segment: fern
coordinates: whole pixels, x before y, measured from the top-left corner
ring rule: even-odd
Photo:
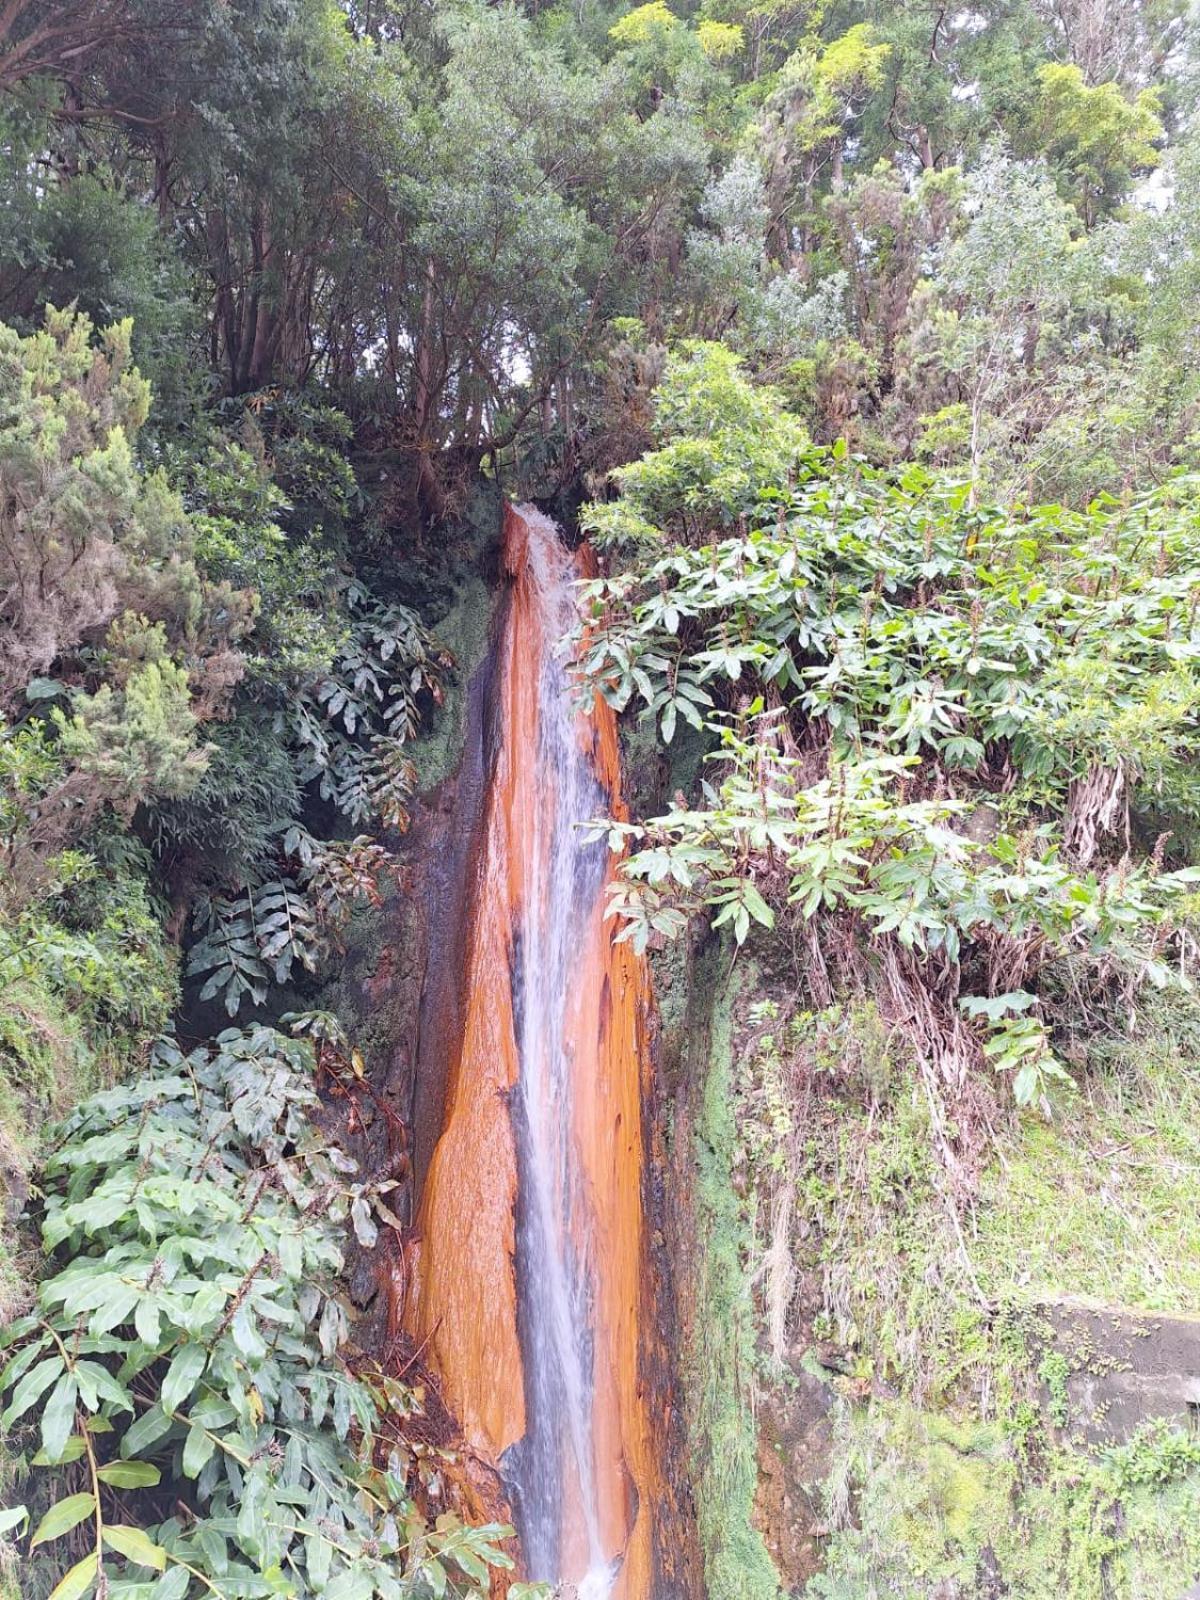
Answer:
[[[282,878],[265,885],[255,892],[252,903],[255,922],[255,933],[261,958],[271,965],[275,982],[282,984],[289,980],[294,965],[298,964],[310,972],[316,971],[324,947],[312,906],[304,894],[293,881]]]
[[[421,726],[426,697],[439,704],[453,658],[436,643],[414,613],[404,606],[380,604],[362,585],[352,584],[344,591],[352,625],[329,674],[296,697],[289,714],[298,777],[302,783],[317,782],[322,799],[330,801],[355,827],[374,820],[399,829],[408,825],[406,802],[415,782],[411,766],[398,753],[401,746],[415,737]]]
[[[198,904],[194,922],[203,934],[188,954],[187,973],[192,977],[208,975],[199,995],[202,1002],[222,996],[228,1016],[236,1016],[245,998],[254,1006],[265,1004],[270,982],[286,983],[296,964],[313,973],[326,947],[311,905],[295,881],[281,877],[254,890],[247,889],[235,900],[204,898]]]
[[[397,867],[390,853],[365,835],[352,840],[323,846],[314,855],[304,873],[307,890],[322,926],[332,938],[346,925],[356,905],[381,905],[383,882],[397,878]]]
[[[384,881],[396,878],[397,868],[389,852],[365,835],[333,844],[315,840],[301,825],[294,825],[285,836],[285,854],[296,863],[295,875],[282,875],[254,889],[247,888],[236,900],[205,898],[198,905],[194,922],[201,935],[188,954],[187,976],[206,978],[199,997],[203,1002],[221,996],[228,1015],[235,1016],[246,998],[254,1006],[265,1004],[270,984],[286,984],[297,966],[315,974],[358,904],[380,905]]]
[[[410,820],[407,804],[416,786],[417,776],[414,764],[403,752],[403,740],[377,736],[372,742],[367,781],[367,789],[375,814],[384,825],[402,832],[406,830]]]
[[[201,1002],[222,995],[228,1016],[236,1015],[245,997],[255,1006],[262,1005],[267,995],[270,973],[260,954],[255,936],[249,895],[245,894],[235,901],[205,897],[198,902],[194,915],[194,924],[202,935],[189,953],[186,970],[190,977],[209,975],[200,992]]]

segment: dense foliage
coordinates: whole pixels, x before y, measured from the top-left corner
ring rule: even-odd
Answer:
[[[1077,992],[1118,991],[1126,1004],[1142,983],[1187,982],[1192,941],[1186,926],[1195,873],[1185,860],[1196,822],[1198,519],[1195,484],[1181,477],[1144,498],[1104,499],[1077,513],[1058,506],[1000,509],[973,504],[969,492],[914,466],[898,476],[849,457],[845,449],[773,452],[786,418],[767,429],[755,414],[770,398],[746,385],[723,351],[695,347],[663,379],[662,446],[622,472],[623,498],[590,514],[599,537],[630,554],[623,572],[593,581],[580,667],[618,708],[638,701],[668,743],[683,723],[713,736],[716,773],[696,808],[681,800],[662,817],[609,829],[614,849],[634,842],[614,904],[638,944],[682,930],[688,912],[711,907],[742,943],[754,922],[771,929],[780,909],[807,925],[808,981],[819,1000],[841,990],[864,961],[890,1015],[911,1017],[933,1078],[957,1098],[978,1055],[1012,1076],[1019,1104],[1045,1099],[1052,1080],[1070,1081],[1051,1048],[1038,982],[1069,962]]]
[[[348,1172],[306,1048],[274,1031],[283,1014],[323,1006],[356,917],[404,891],[395,846],[416,800],[422,739],[462,684],[439,627],[480,483],[533,498],[591,534],[602,558],[578,651],[584,678],[648,730],[658,813],[608,831],[626,855],[613,911],[639,945],[656,946],[706,918],[788,974],[809,1016],[856,1008],[884,1018],[929,1108],[928,1139],[955,1203],[975,1195],[979,1165],[1008,1105],[1060,1107],[1087,1074],[1078,1039],[1145,1012],[1151,990],[1190,1004],[1196,835],[1200,179],[1194,25],[1174,0],[992,0],[958,11],[855,0],[504,0],[12,0],[0,10],[0,1164],[13,1198],[0,1233],[0,1315],[12,1325],[2,1489],[15,1508],[0,1525],[0,1587],[29,1596],[431,1593],[484,1587],[496,1529],[426,1528],[405,1426],[418,1401],[345,1345],[337,1230],[400,1226],[368,1175]],[[337,1019],[315,1010],[301,1028],[367,1073]],[[757,1539],[712,1570],[766,1570]]]
[[[303,1590],[352,1600],[446,1591],[486,1593],[487,1565],[509,1560],[489,1543],[500,1529],[464,1529],[448,1517],[426,1533],[406,1488],[414,1463],[398,1436],[381,1432],[381,1417],[403,1418],[416,1404],[407,1388],[380,1374],[355,1374],[336,1359],[349,1334],[336,1278],[341,1264],[337,1225],[361,1199],[351,1163],[312,1127],[311,1047],[260,1027],[226,1034],[186,1055],[163,1042],[139,1083],[108,1090],[82,1103],[58,1130],[48,1163],[41,1243],[52,1264],[40,1285],[34,1312],[10,1325],[5,1341],[16,1348],[0,1379],[8,1398],[6,1428],[40,1417],[32,1469],[61,1470],[63,1493],[39,1518],[29,1546],[70,1550],[70,1566],[53,1593],[66,1600],[99,1585],[112,1596],[269,1595]],[[3,1513],[8,1529],[21,1524],[24,1506]],[[145,1491],[130,1522],[129,1490]]]

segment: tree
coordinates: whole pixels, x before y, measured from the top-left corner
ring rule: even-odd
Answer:
[[[947,367],[961,376],[969,421],[968,462],[973,495],[978,493],[986,455],[1002,455],[1022,433],[1038,426],[1030,407],[1051,406],[1042,345],[1052,328],[1063,322],[1079,298],[1079,254],[1071,235],[1070,213],[1042,171],[1014,164],[994,151],[968,187],[966,227],[947,249],[937,279],[949,311],[941,329]]]
[[[739,523],[765,485],[781,488],[790,480],[808,440],[803,424],[781,408],[777,394],[749,383],[735,354],[718,343],[689,343],[668,363],[656,396],[658,448],[613,474],[623,491],[616,504],[591,507],[588,526],[605,540],[621,545],[659,540],[662,530],[694,543],[714,529]]]
[[[179,33],[182,25],[178,16],[170,17],[173,9],[132,0],[8,0],[0,14],[0,89],[8,89],[27,78],[44,75],[74,79],[100,54],[127,48],[154,35]]]
[[[63,650],[76,646],[89,631],[102,630],[119,609],[121,581],[129,574],[131,557],[168,540],[163,516],[182,522],[182,508],[166,505],[158,487],[144,484],[134,465],[130,442],[148,415],[149,387],[130,364],[130,323],[109,328],[99,348],[93,347],[89,319],[51,311],[44,331],[25,338],[0,327],[0,389],[6,416],[0,470],[3,492],[0,518],[0,695],[11,704],[33,674],[45,671]]]
[[[1165,133],[1160,119],[1161,101],[1156,89],[1144,89],[1130,100],[1113,81],[1089,87],[1079,66],[1047,63],[1037,71],[1040,91],[1030,144],[1031,152],[1042,153],[1089,229],[1125,201],[1135,177],[1153,170],[1159,164],[1158,146]]]
[[[818,178],[826,167],[834,189],[842,186],[844,150],[868,96],[880,85],[891,46],[877,41],[869,24],[857,24],[826,45],[809,39],[782,66],[764,113],[763,128],[768,150],[768,190],[773,248],[781,261],[792,267],[809,248]],[[789,218],[797,209],[801,226],[797,236]]]

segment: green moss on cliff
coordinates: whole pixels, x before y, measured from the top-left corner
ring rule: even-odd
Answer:
[[[695,1221],[698,1264],[695,1305],[685,1369],[695,1490],[708,1600],[773,1600],[779,1593],[779,1579],[753,1518],[757,1478],[757,1446],[752,1397],[755,1340],[754,1307],[744,1267],[749,1241],[739,1200],[733,1186],[733,1169],[738,1141],[733,1090],[734,1006],[740,984],[738,975],[721,973],[721,950],[712,949],[696,977],[700,993],[713,996],[706,1068],[693,1128]]]
[[[1151,1470],[1145,1481],[1129,1481],[1119,1451],[1093,1459],[1071,1450],[1052,1450],[1037,1464],[1020,1458],[993,1434],[951,1444],[939,1435],[939,1419],[897,1400],[843,1412],[839,1424],[837,1461],[833,1480],[847,1521],[831,1538],[826,1569],[805,1591],[816,1600],[860,1600],[874,1595],[923,1600],[933,1592],[967,1596],[1003,1593],[1025,1600],[1166,1600],[1184,1590],[1200,1568],[1200,1470],[1171,1468],[1162,1442],[1170,1436],[1149,1429],[1128,1449]]]
[[[498,495],[485,486],[478,487],[461,525],[447,532],[447,558],[443,579],[448,591],[445,613],[431,622],[437,639],[454,657],[455,666],[452,681],[438,713],[414,745],[412,752],[421,791],[430,790],[457,770],[463,747],[467,709],[467,686],[485,656],[498,594],[497,585],[489,582],[500,535],[502,503]]]

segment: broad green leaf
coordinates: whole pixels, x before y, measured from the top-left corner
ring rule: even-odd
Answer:
[[[69,1570],[56,1586],[49,1596],[49,1600],[80,1600],[90,1590],[96,1579],[98,1567],[98,1556],[96,1552],[92,1552]]]
[[[286,1231],[279,1236],[278,1251],[281,1268],[286,1277],[295,1279],[301,1277],[303,1270],[303,1245],[299,1234],[290,1231]]]
[[[4,1393],[15,1385],[17,1381],[50,1344],[49,1335],[44,1335],[38,1339],[30,1340],[15,1356],[10,1359],[0,1374],[0,1393]]]
[[[370,1600],[374,1593],[374,1582],[370,1574],[359,1569],[347,1567],[337,1573],[330,1582],[325,1591],[326,1600]]]
[[[428,1582],[435,1600],[439,1600],[445,1595],[447,1586],[447,1575],[442,1562],[435,1557],[428,1557],[421,1565],[419,1570],[420,1576]]]
[[[142,1295],[134,1309],[134,1326],[139,1339],[149,1348],[155,1348],[158,1344],[160,1336],[160,1310],[152,1299]]]
[[[203,1346],[193,1343],[188,1343],[181,1346],[172,1360],[164,1379],[160,1393],[160,1402],[165,1412],[175,1412],[191,1394],[207,1363],[208,1353]]]
[[[167,1558],[166,1550],[154,1543],[142,1529],[127,1525],[106,1525],[104,1529],[104,1542],[133,1562],[160,1572],[165,1570]]]
[[[333,1546],[318,1534],[309,1533],[305,1539],[305,1559],[306,1571],[309,1582],[314,1591],[319,1594],[324,1591],[330,1572],[333,1553]]]
[[[122,1457],[134,1456],[166,1435],[172,1427],[172,1419],[164,1413],[160,1405],[155,1404],[132,1424],[122,1437],[120,1446]]]
[[[63,1451],[57,1461],[52,1463],[44,1450],[40,1450],[33,1456],[31,1464],[37,1466],[60,1465],[80,1459],[85,1454],[86,1446],[83,1437],[79,1435],[74,1435],[67,1440]]]
[[[39,1363],[23,1376],[14,1389],[12,1400],[0,1418],[0,1425],[6,1432],[25,1413],[56,1380],[65,1369],[61,1356],[55,1355]]]
[[[78,1387],[75,1377],[71,1374],[63,1374],[51,1394],[42,1415],[41,1432],[43,1451],[50,1464],[61,1462],[74,1426]]]
[[[217,1447],[214,1439],[205,1428],[193,1425],[188,1430],[182,1455],[182,1469],[185,1477],[196,1478],[212,1456]]]
[[[228,1569],[229,1562],[226,1536],[211,1523],[202,1522],[197,1529],[197,1538],[213,1573],[219,1576]]]
[[[31,1549],[42,1543],[55,1539],[68,1532],[96,1510],[96,1498],[90,1491],[70,1496],[58,1502],[47,1511],[30,1540]]]
[[[160,1469],[151,1463],[132,1460],[118,1460],[103,1464],[97,1470],[97,1476],[103,1481],[117,1488],[139,1488],[157,1485],[161,1479]]]
[[[133,1404],[130,1395],[117,1379],[97,1361],[79,1360],[74,1369],[80,1392],[80,1397],[89,1410],[95,1410],[102,1401],[107,1402],[119,1410],[133,1411]]]
[[[6,1534],[26,1520],[29,1514],[26,1506],[22,1505],[0,1510],[0,1535]]]
[[[150,1591],[153,1600],[182,1600],[186,1594],[190,1583],[190,1575],[185,1567],[175,1565],[158,1580]]]
[[[1036,1064],[1028,1063],[1017,1072],[1013,1081],[1014,1094],[1017,1104],[1023,1108],[1032,1104],[1036,1096],[1039,1082],[1039,1074]]]
[[[234,1315],[231,1324],[231,1331],[234,1342],[240,1354],[249,1362],[256,1365],[266,1356],[267,1346],[257,1329],[248,1306],[244,1303]]]

